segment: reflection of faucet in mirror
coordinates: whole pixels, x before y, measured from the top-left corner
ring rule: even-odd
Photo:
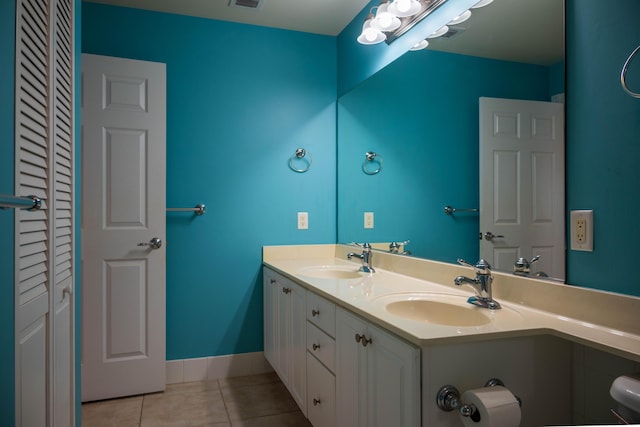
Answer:
[[[520,257],[515,261],[514,266],[514,274],[523,276],[527,276],[530,272],[530,268],[531,264],[535,263],[540,259],[540,255],[537,255],[529,261],[525,257]]]
[[[406,245],[410,244],[410,240],[406,240],[402,242],[396,242],[394,241],[389,244],[389,252],[395,254],[411,255],[410,251],[406,250]],[[400,249],[402,249],[402,252],[400,252]]]
[[[372,259],[373,255],[371,251],[371,245],[365,242],[361,245],[357,243],[354,243],[358,246],[360,246],[363,248],[363,252],[360,254],[353,252],[349,252],[346,257],[350,260],[353,257],[360,258],[362,262],[362,267],[358,270],[367,273],[373,273],[376,271],[372,266]]]
[[[481,259],[474,265],[470,264],[462,259],[458,259],[458,263],[465,266],[473,268],[476,274],[474,279],[464,276],[457,276],[454,280],[455,285],[460,286],[464,284],[468,284],[474,288],[476,295],[471,297],[466,301],[469,303],[481,307],[491,309],[500,309],[501,307],[499,303],[492,299],[492,290],[491,286],[493,278],[491,272],[491,265],[483,259]]]

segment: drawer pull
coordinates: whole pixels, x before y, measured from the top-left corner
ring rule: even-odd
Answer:
[[[315,344],[315,342],[312,346],[313,350],[315,351],[319,349],[320,347],[320,345],[319,344]]]
[[[316,406],[320,404],[321,402],[321,400],[319,399],[314,398],[313,401],[313,405]]]
[[[271,280],[270,278],[270,283],[273,284],[277,283],[276,282],[276,280],[272,278]]]
[[[362,335],[356,333],[355,335],[355,339],[357,343],[361,343],[365,348],[367,345],[372,343],[372,339],[370,337],[368,340],[364,334]]]
[[[319,310],[317,310],[313,309],[311,313],[312,315],[312,317],[320,316],[318,315],[320,314]]]
[[[285,294],[287,294],[291,293],[291,288],[284,287],[282,290]]]

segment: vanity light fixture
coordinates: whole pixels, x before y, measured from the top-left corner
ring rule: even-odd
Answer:
[[[386,39],[386,36],[383,32],[371,25],[374,19],[374,14],[370,13],[365,20],[361,34],[358,36],[357,41],[361,44],[368,45],[380,43]]]
[[[457,25],[463,22],[464,22],[470,18],[472,13],[470,10],[466,10],[466,11],[454,18],[446,25],[451,26]]]
[[[385,41],[389,44],[404,34],[429,15],[448,0],[382,0],[378,6],[373,7],[365,20],[361,34],[356,38],[359,43],[367,45],[376,44]],[[447,25],[457,25],[469,19],[472,13],[467,10],[451,20]],[[434,38],[446,34],[448,30],[448,26],[444,26],[426,38]],[[478,8],[489,4],[494,0],[479,0],[471,9]],[[409,50],[420,50],[426,47],[422,41]],[[376,10],[375,16],[373,10]]]
[[[395,30],[400,27],[401,23],[400,19],[394,14],[388,11],[389,5],[389,0],[383,0],[377,8],[376,12],[375,17],[371,23],[371,26],[381,31],[391,31]]]
[[[473,9],[480,8],[485,6],[493,2],[493,0],[481,0],[473,6],[470,8]]]
[[[426,38],[430,38],[428,39],[440,37],[445,34],[449,31],[449,27],[446,25],[442,26],[442,27],[435,31]]]
[[[429,44],[428,39],[427,41],[426,39],[419,42],[409,49],[410,51],[414,51],[421,50],[425,49]]]

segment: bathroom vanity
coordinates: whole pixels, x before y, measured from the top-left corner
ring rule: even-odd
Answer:
[[[640,299],[494,273],[494,298],[504,306],[499,310],[484,309],[465,303],[471,292],[453,285],[455,276],[470,273],[465,267],[376,252],[374,261],[375,273],[359,273],[360,262],[347,262],[347,253],[354,248],[341,245],[270,246],[264,248],[265,355],[313,426],[462,426],[457,411],[445,412],[436,405],[436,396],[441,386],[453,384],[461,391],[483,387],[490,378],[499,378],[522,402],[522,427],[571,423],[571,403],[572,341],[640,362],[640,333],[634,313],[640,312]]]

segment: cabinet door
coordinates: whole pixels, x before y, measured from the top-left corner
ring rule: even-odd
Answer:
[[[307,352],[308,390],[308,418],[314,427],[335,427],[335,376],[312,355]]]
[[[366,334],[367,326],[364,321],[337,307],[336,315],[336,426],[344,427],[366,426],[366,406],[364,400],[366,396],[361,390],[367,390],[366,362],[362,344],[358,343],[355,338],[356,334]]]
[[[277,292],[278,284],[273,272],[265,268],[263,271],[263,286],[264,308],[264,349],[265,357],[275,370],[277,362],[275,337],[278,327],[278,311],[277,302],[278,304]]]
[[[373,341],[363,350],[367,356],[367,370],[368,388],[364,391],[367,395],[367,425],[383,427],[390,426],[420,426],[420,350],[384,331],[370,324],[367,335]]]
[[[306,387],[307,383],[306,370],[306,313],[305,304],[306,298],[304,289],[290,281],[286,281],[289,282],[283,286],[291,291],[282,293],[286,301],[286,309],[281,311],[288,313],[287,323],[288,327],[288,331],[286,347],[288,355],[288,367],[289,371],[288,375],[289,387],[291,394],[298,404],[302,412],[306,415]]]

